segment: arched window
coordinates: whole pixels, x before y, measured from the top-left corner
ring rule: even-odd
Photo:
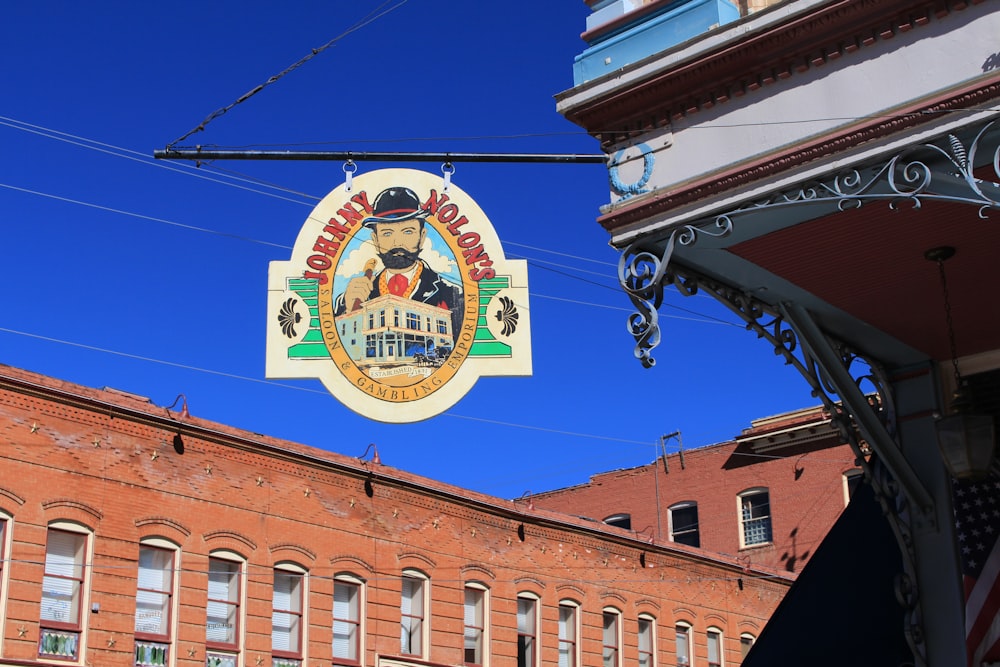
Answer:
[[[754,635],[747,633],[742,633],[740,637],[740,642],[741,660],[745,659],[755,641]]]
[[[863,469],[852,469],[843,473],[844,496],[845,508],[850,501],[859,485],[863,483],[864,479]]]
[[[135,665],[170,665],[175,603],[179,552],[176,545],[163,539],[150,538],[142,540],[139,546],[136,592],[135,637]]]
[[[738,495],[741,531],[740,535],[741,547],[745,547],[770,543],[772,539],[771,507],[770,506],[768,488],[759,487],[744,491]]]
[[[288,664],[293,665],[303,664],[303,629],[305,625],[305,569],[295,564],[286,562],[276,565],[273,574],[272,613],[272,661],[274,665]]]
[[[8,556],[10,552],[11,517],[2,511],[0,511],[0,619],[4,618],[4,602],[7,598],[6,593],[8,586],[9,569],[6,565]],[[0,637],[0,649],[2,649],[2,637]]]
[[[365,608],[365,586],[363,580],[350,574],[337,574],[334,581],[333,620],[333,637],[332,652],[334,665],[351,666],[360,665],[364,649],[364,615],[361,610]]]
[[[488,644],[488,625],[486,621],[488,617],[489,590],[483,584],[476,582],[469,582],[464,589],[464,661],[465,665],[481,666],[485,665],[489,655],[484,649]]]
[[[723,667],[723,634],[721,630],[717,628],[711,627],[706,630],[706,638],[708,661],[708,667]]]
[[[558,648],[558,667],[577,667],[579,663],[579,646],[578,642],[579,630],[579,606],[576,602],[569,600],[564,600],[559,603]]]
[[[638,667],[656,667],[655,636],[655,619],[651,616],[647,614],[640,614],[638,618]]]
[[[675,643],[676,663],[678,667],[688,667],[691,665],[692,649],[691,624],[681,621],[675,624]]]
[[[244,558],[233,552],[220,550],[210,553],[206,613],[206,658],[213,664],[222,667],[235,667],[240,663],[239,658],[243,628],[242,617],[244,589],[241,584],[245,566]]]
[[[621,663],[621,614],[616,608],[606,607],[603,611],[602,656],[602,667],[620,667]]]
[[[536,645],[538,621],[538,600],[535,595],[528,593],[522,593],[517,596],[517,667],[535,667],[537,659],[537,649]]]
[[[81,525],[68,522],[56,522],[48,526],[40,614],[40,632],[39,655],[61,659],[78,660],[83,645],[84,619],[82,612],[86,605],[91,533]]]
[[[427,614],[429,595],[429,578],[424,574],[416,570],[405,570],[402,577],[400,614],[401,620],[401,641],[400,652],[404,655],[416,656],[422,658],[426,657],[427,635]]]
[[[631,529],[631,515],[628,513],[617,513],[607,517],[602,521],[609,525],[629,530]]]
[[[700,547],[700,540],[697,502],[685,501],[670,506],[668,517],[670,533],[670,539],[675,542],[694,547]]]

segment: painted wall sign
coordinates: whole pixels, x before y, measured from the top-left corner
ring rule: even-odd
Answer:
[[[439,414],[460,400],[481,376],[522,376],[532,374],[526,261],[506,259],[493,226],[478,205],[454,184],[446,185],[442,176],[410,169],[384,169],[360,175],[328,194],[308,216],[295,242],[291,260],[270,262],[268,284],[266,371],[267,378],[318,378],[346,407],[374,420],[397,423],[418,421]]]

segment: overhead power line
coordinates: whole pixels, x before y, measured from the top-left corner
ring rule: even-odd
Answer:
[[[0,327],[0,332],[11,334],[117,356],[189,370],[228,378],[329,396],[329,391],[287,384],[179,363],[61,339],[4,327]],[[600,435],[566,431],[555,429],[500,421],[457,414],[450,411],[442,414],[450,417],[536,431],[541,431],[569,436],[638,445],[649,447],[649,442]]]
[[[258,93],[267,86],[275,83],[287,74],[298,68],[342,39],[405,4],[409,0],[402,0],[395,5],[383,10],[389,3],[388,1],[379,6],[368,15],[336,37],[319,47],[312,49],[308,54],[280,72],[241,96],[232,103],[213,112],[197,126],[168,145],[168,149],[183,140],[198,132],[203,131],[207,124]]]
[[[253,238],[247,236],[220,231],[110,207],[12,185],[0,183],[0,187],[11,190],[108,212],[189,230],[276,248],[291,250],[291,246]],[[529,263],[536,268],[550,271],[569,278],[617,292],[617,288],[592,281],[563,271],[559,271],[543,265],[553,263],[535,259],[525,258]],[[699,321],[705,323],[719,323],[735,326],[739,325],[671,304],[663,304],[663,307],[675,309],[698,317],[663,316],[692,321]],[[547,252],[580,260],[603,263],[599,261],[535,247],[522,245],[540,252]],[[631,312],[631,309],[588,302],[575,302],[594,307]],[[572,302],[568,300],[531,292],[532,296]],[[572,267],[563,267],[579,273],[594,273]]]

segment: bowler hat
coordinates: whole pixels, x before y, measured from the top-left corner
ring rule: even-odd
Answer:
[[[361,223],[366,227],[372,227],[378,223],[386,223],[401,222],[413,219],[424,219],[430,214],[420,207],[420,201],[416,194],[408,188],[400,186],[385,189],[379,193],[375,199],[373,210],[373,215],[365,218]]]

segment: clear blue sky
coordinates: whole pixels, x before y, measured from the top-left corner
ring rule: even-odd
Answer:
[[[714,300],[669,293],[661,315],[665,333],[652,370],[635,361],[626,323],[630,303],[615,281],[617,256],[595,219],[609,198],[606,171],[599,165],[458,164],[454,181],[486,211],[510,257],[529,259],[534,372],[531,378],[484,378],[447,413],[418,424],[390,425],[370,421],[346,409],[316,381],[264,381],[267,262],[288,259],[296,234],[316,201],[343,181],[342,164],[333,162],[221,162],[200,168],[152,160],[152,153],[379,9],[392,10],[351,33],[182,143],[235,147],[428,152],[598,152],[598,143],[556,114],[554,95],[572,86],[572,64],[588,12],[583,0],[551,0],[517,5],[456,0],[259,2],[38,2],[6,4],[0,24],[0,280],[0,362],[88,386],[109,386],[143,395],[164,406],[184,392],[193,415],[355,457],[376,442],[384,464],[507,498],[584,482],[590,473],[649,463],[661,434],[681,430],[685,449],[731,439],[754,418],[817,404],[800,377]],[[360,170],[407,166],[436,172],[437,164],[360,163]]]

